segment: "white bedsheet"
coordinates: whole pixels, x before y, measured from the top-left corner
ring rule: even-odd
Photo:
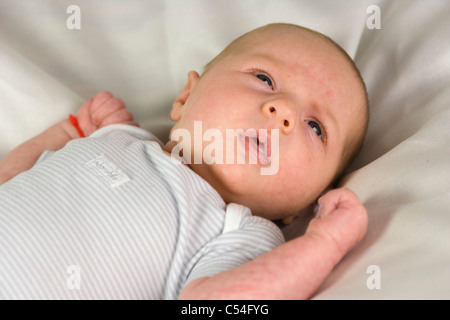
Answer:
[[[188,70],[201,71],[203,66],[236,37],[256,27],[272,22],[287,22],[299,24],[323,32],[339,43],[354,58],[366,81],[371,102],[371,118],[366,144],[343,183],[358,194],[370,213],[368,236],[336,268],[314,298],[319,299],[450,299],[450,291],[450,26],[450,2],[443,0],[338,0],[247,0],[243,1],[175,0],[168,1],[156,0],[105,1],[95,0],[62,1],[40,0],[2,0],[0,8],[0,158],[17,145],[78,109],[81,103],[101,90],[109,90],[125,101],[143,127],[152,131],[165,141],[171,124],[168,114],[172,102],[184,84]],[[66,23],[72,15],[65,10],[74,3],[80,7],[80,29],[69,30]],[[366,9],[375,4],[381,12],[380,29],[369,29],[367,23],[376,13]],[[284,230],[287,237],[298,236],[303,230],[302,221],[296,221]]]

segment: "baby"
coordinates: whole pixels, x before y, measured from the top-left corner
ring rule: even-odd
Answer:
[[[11,151],[0,163],[0,257],[0,298],[163,299],[303,299],[311,297],[341,258],[363,238],[367,227],[367,213],[354,192],[344,188],[329,190],[357,153],[363,141],[368,121],[368,105],[365,87],[358,71],[344,51],[327,37],[308,29],[288,24],[272,24],[254,30],[235,40],[207,66],[201,76],[195,71],[189,72],[187,82],[174,102],[169,116],[175,121],[168,144],[162,145],[148,132],[138,127],[123,102],[108,92],[102,92],[83,104],[76,115],[78,123],[64,120]],[[196,146],[193,138],[200,122],[202,133],[213,130],[226,136],[227,130],[252,133],[233,136],[235,144],[231,150],[224,140],[216,139],[215,146],[223,146],[229,161],[206,161],[208,145]],[[317,201],[317,210],[304,235],[285,243],[280,230],[271,220],[291,221]],[[261,169],[271,165],[277,157],[277,171],[273,174],[261,174]]]

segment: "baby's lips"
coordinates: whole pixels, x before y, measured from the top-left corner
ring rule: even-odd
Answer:
[[[259,130],[258,135],[259,144],[258,151],[258,158],[261,165],[269,165],[271,162],[271,139],[270,135],[268,135],[266,130]]]
[[[262,129],[258,130],[258,140],[264,144],[263,153],[268,157],[272,156],[271,155],[271,138],[270,134],[268,134],[266,129]]]
[[[271,161],[267,155],[261,152],[259,152],[258,159],[259,157],[259,162],[263,165],[269,165]]]

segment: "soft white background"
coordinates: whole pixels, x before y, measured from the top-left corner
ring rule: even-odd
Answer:
[[[343,183],[358,194],[368,210],[370,219],[368,234],[359,246],[340,263],[314,298],[323,299],[450,299],[450,291],[450,27],[450,2],[445,0],[214,0],[132,0],[128,1],[72,0],[1,0],[0,5],[0,157],[4,156],[10,149],[78,109],[81,103],[101,90],[109,90],[124,100],[142,126],[165,140],[171,124],[168,115],[172,102],[185,83],[188,70],[199,70],[234,38],[256,27],[273,22],[289,22],[315,29],[333,38],[354,58],[366,81],[371,103],[371,118],[366,144]],[[67,6],[77,4],[81,10],[81,30],[69,30],[66,26]],[[367,8],[374,3],[381,8],[381,30],[367,29]],[[370,290],[367,286],[367,268],[372,265],[379,266],[382,288]],[[283,230],[288,237],[298,236],[303,228],[300,220]]]

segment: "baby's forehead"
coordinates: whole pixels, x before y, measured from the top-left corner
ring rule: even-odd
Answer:
[[[295,67],[295,65],[307,65],[325,68],[328,67],[332,68],[331,64],[344,66],[339,70],[348,76],[348,72],[355,73],[352,60],[348,57],[347,53],[329,38],[317,32],[299,27],[286,27],[263,28],[252,31],[237,39],[225,50],[224,55],[230,57],[237,56],[241,57],[245,56],[262,55],[273,58],[274,60],[289,61],[291,67]]]
[[[255,54],[269,56],[275,59],[285,60],[286,55],[293,56],[299,62],[303,61],[309,63],[319,63],[318,52],[321,58],[325,57],[325,61],[337,60],[336,63],[345,63],[341,53],[346,53],[329,38],[318,32],[300,26],[280,23],[267,25],[251,31],[234,40],[217,56],[206,66],[205,72],[214,66],[228,60],[229,58],[250,56]],[[290,63],[295,63],[294,59]]]
[[[321,73],[327,74],[329,79],[335,76],[335,79],[340,79],[358,78],[354,76],[359,73],[353,65],[353,62],[346,52],[342,49],[330,39],[320,34],[311,31],[295,30],[289,32],[281,30],[265,30],[249,34],[236,43],[235,47],[230,48],[229,57],[234,57],[251,59],[253,58],[264,57],[287,69],[288,72],[295,73],[295,71],[309,71],[311,76],[315,76]]]
[[[312,30],[298,26],[288,25],[269,25],[254,30],[242,36],[236,40],[237,47],[243,49],[247,49],[256,45],[263,45],[276,47],[275,45],[280,44],[294,48],[297,47],[302,47],[305,51],[309,48],[304,46],[311,42],[329,47],[331,49],[335,49],[333,41],[329,38],[322,34]]]

